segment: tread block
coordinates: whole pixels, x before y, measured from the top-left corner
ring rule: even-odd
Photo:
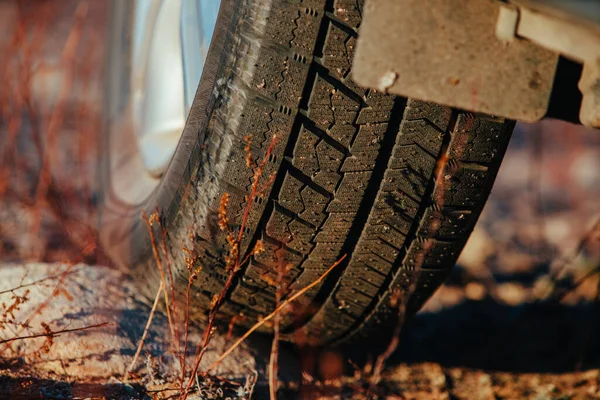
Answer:
[[[330,213],[322,227],[320,232],[316,235],[315,240],[321,243],[343,243],[350,230],[352,223],[354,219],[352,214],[344,213]]]
[[[308,227],[304,224],[300,223],[296,220],[292,219],[288,224],[288,228],[291,233],[291,238],[288,243],[286,243],[288,247],[297,251],[303,254],[308,254],[314,245],[312,244],[312,240],[314,236],[314,228]]]
[[[328,69],[333,76],[344,83],[358,93],[366,93],[365,89],[360,87],[354,83],[350,76],[350,72],[356,46],[356,34],[348,32],[342,29],[334,23],[330,23],[323,52],[323,60],[322,64]]]
[[[395,97],[375,90],[369,90],[366,96],[365,100],[368,106],[362,109],[357,119],[356,123],[361,125],[370,124],[387,124],[391,115],[391,109],[394,103]]]
[[[349,272],[349,276],[353,277],[353,280],[360,281],[364,281],[370,284],[371,286],[379,288],[385,281],[385,276],[377,271],[372,269],[365,265],[361,268],[360,264],[356,264],[356,268]]]
[[[399,253],[399,250],[391,246],[387,243],[380,239],[370,239],[366,240],[361,240],[361,250],[368,251],[378,255],[382,258],[392,263],[394,262]]]
[[[366,189],[371,173],[370,171],[368,172],[354,172],[345,174],[336,192],[333,200],[328,206],[327,211],[331,213],[348,212],[356,212],[360,205],[362,198],[362,194]]]
[[[455,243],[451,242],[446,242],[434,239],[426,239],[424,240],[416,240],[411,243],[405,259],[403,263],[406,269],[413,270],[435,266],[432,268],[440,268],[441,265],[449,267],[454,265],[453,260],[457,259],[459,251]]]
[[[274,2],[269,14],[265,36],[269,40],[283,47],[289,48],[294,52],[308,57],[312,56],[314,44],[316,40],[321,18],[323,15],[323,3],[313,2],[308,7],[298,4],[293,4],[289,2]]]
[[[393,264],[387,261],[375,253],[360,253],[353,256],[354,259],[355,257],[357,262],[355,265],[353,259],[353,270],[357,268],[364,268],[365,266],[369,268],[377,271],[383,275],[387,275],[391,271]]]
[[[285,177],[283,184],[278,196],[278,201],[280,205],[293,212],[298,214],[304,211],[305,207],[300,194],[305,185],[300,181],[288,173]]]
[[[342,175],[338,172],[344,159],[344,154],[323,140],[316,145],[316,154],[319,166],[319,170],[315,175],[313,179],[315,182],[321,185],[330,192],[334,191],[342,177]]]
[[[487,195],[482,189],[487,185],[490,178],[490,171],[486,170],[477,170],[458,168],[456,172],[452,172],[453,167],[450,165],[446,165],[443,172],[444,181],[436,183],[436,191],[434,195],[438,203],[442,206],[473,207],[484,199]]]
[[[471,210],[445,210],[439,211],[432,208],[428,208],[425,213],[419,228],[419,234],[426,237],[439,238],[460,237],[469,233],[472,228],[472,224],[470,220]]]
[[[300,194],[305,209],[298,215],[304,220],[316,226],[319,226],[323,222],[326,217],[325,210],[329,202],[329,198],[321,194],[310,187],[306,186],[301,190]]]
[[[416,216],[420,203],[414,200],[403,192],[397,189],[397,190],[379,193],[372,213],[373,223],[378,225],[387,219],[391,224],[391,225],[402,232],[406,232],[400,228],[404,227],[404,220],[411,220]]]
[[[448,130],[452,114],[452,109],[433,103],[426,102],[418,100],[410,99],[405,110],[404,119],[408,121],[426,119],[436,126],[440,131],[445,132]]]
[[[225,168],[223,175],[223,180],[236,188],[238,188],[240,192],[247,193],[247,189],[251,185],[251,181],[253,174],[251,168],[246,168],[242,171],[238,171],[233,168]],[[245,145],[240,141],[233,143],[227,159],[228,165],[245,165],[246,163],[247,151],[244,149]]]
[[[318,160],[315,149],[320,140],[321,139],[303,126],[300,131],[299,136],[294,149],[294,166],[301,170],[306,175],[312,177],[316,176],[320,169]]]
[[[374,224],[380,225],[384,223],[387,223],[402,234],[407,236],[412,224],[412,219],[409,215],[416,215],[418,208],[407,209],[401,210],[393,208],[378,208],[372,210],[371,218]]]
[[[288,174],[285,178],[283,185],[279,193],[278,200],[280,205],[298,216],[297,218],[290,217],[270,216],[274,220],[267,225],[267,233],[277,239],[287,244],[292,249],[305,253],[312,247],[310,243],[315,235],[314,228],[307,226],[307,222],[316,226],[320,225],[326,216],[324,211],[329,201],[328,197],[321,194],[310,187],[306,186],[302,182]],[[273,214],[282,212],[276,209]],[[306,222],[295,220],[299,218]],[[286,224],[285,228],[282,224]]]
[[[347,96],[332,83],[319,75],[316,81],[309,103],[308,115],[315,123],[319,128],[325,131],[337,141],[348,147],[358,129],[353,123],[357,116],[360,109],[361,105],[351,98]]]
[[[273,48],[267,47],[262,47],[260,61],[257,65],[252,80],[250,84],[250,88],[259,94],[273,101],[277,101],[277,94],[281,92],[282,88],[286,83],[286,77],[290,62],[288,56],[277,51]]]
[[[401,248],[404,244],[406,239],[406,235],[393,228],[387,223],[381,223],[383,224],[373,225],[373,224],[366,227],[365,232],[366,232],[365,237],[384,240],[397,248]]]
[[[432,174],[436,165],[436,159],[418,145],[413,144],[411,145],[406,145],[396,146],[394,150],[392,159],[390,161],[389,167],[392,169],[404,169],[409,168],[424,177],[430,177]]]
[[[253,255],[256,261],[268,267],[270,267],[277,264],[278,260],[278,252],[283,246],[279,243],[275,243],[274,241],[270,240],[263,239],[263,243],[265,250],[259,254]],[[271,216],[273,219],[275,226],[280,229],[283,230],[286,223],[285,220],[286,217],[281,214],[277,213],[276,217]],[[285,231],[276,231],[276,234],[283,235]],[[270,218],[269,223],[272,222]]]
[[[451,157],[457,160],[478,163],[488,163],[494,160],[503,153],[501,144],[506,142],[508,137],[510,137],[510,132],[506,132],[505,123],[503,120],[495,121],[476,117],[471,114],[460,114],[457,119],[456,126],[452,139],[449,153]]]
[[[244,111],[238,128],[238,132],[244,132],[244,135],[251,135],[252,145],[265,150],[269,147],[273,135],[277,134],[280,139],[276,144],[273,155],[280,158],[286,145],[286,140],[281,137],[281,132],[286,132],[291,130],[294,121],[294,117],[288,113],[282,112],[275,108],[274,104],[270,104],[262,99],[255,99],[255,101],[249,101]],[[240,140],[244,140],[243,136]]]
[[[314,234],[314,229],[299,222],[293,217],[283,213],[276,208],[272,213],[266,227],[266,233],[271,237],[287,245],[287,247],[302,254],[306,254],[312,247],[311,241]]]
[[[387,124],[369,124],[360,126],[358,133],[351,147],[351,156],[346,159],[341,170],[344,172],[348,172],[371,171],[374,167],[380,151],[383,138],[387,129]]]
[[[342,176],[338,171],[344,159],[344,154],[323,140],[303,126],[294,150],[294,165],[308,176],[312,178],[314,182],[320,185],[329,192],[333,192],[337,186]]]
[[[302,92],[308,73],[309,65],[301,61],[305,58],[295,57],[286,52],[282,52],[280,48],[266,46],[261,49],[260,61],[256,66],[252,80],[250,84],[250,89],[256,93],[274,102],[285,105],[289,108],[297,108],[301,98],[297,94]]]
[[[408,169],[399,169],[395,170],[387,170],[385,178],[381,191],[389,193],[403,193],[398,197],[407,196],[413,199],[421,199],[425,192],[428,183],[428,179],[421,175],[417,175],[412,171]]]
[[[293,37],[290,43],[290,46],[295,52],[310,56],[312,54],[315,41],[320,26],[321,18],[324,12],[323,8],[323,3],[319,4],[317,2],[313,2],[317,6],[315,7],[306,3],[307,7],[299,7],[297,16],[293,21],[295,27],[292,31]]]
[[[376,297],[379,291],[379,287],[372,284],[372,283],[364,281],[363,279],[355,277],[349,282],[353,285],[351,290],[369,297],[369,300],[372,301],[374,297]]]
[[[325,270],[335,262],[339,260],[341,247],[339,243],[323,242],[318,242],[312,252],[311,257],[302,267],[306,270],[313,269],[317,269],[321,271]]]
[[[255,264],[251,261],[247,268],[245,273],[242,277],[243,282],[247,284],[258,288],[261,290],[267,290],[269,286],[267,282],[262,278],[263,274],[268,271],[264,268]]]
[[[443,133],[428,120],[424,119],[419,119],[421,120],[403,121],[396,143],[399,145],[406,145],[417,144],[431,155],[436,157],[440,150],[443,141],[442,137]]]
[[[327,303],[323,306],[323,312],[321,321],[315,321],[320,325],[321,329],[316,330],[321,332],[322,335],[330,339],[334,337],[339,329],[352,324],[356,320],[354,316],[349,314],[345,309],[345,305],[336,303],[332,301]],[[336,319],[331,319],[333,315]]]
[[[334,13],[335,17],[349,26],[355,29],[357,29],[362,19],[362,2],[355,0],[336,0],[334,3]]]
[[[341,309],[355,317],[359,317],[362,313],[362,310],[370,304],[372,300],[372,298],[355,290],[352,282],[350,285],[342,284],[339,287],[333,300],[334,304],[337,304],[339,309]]]
[[[383,139],[388,127],[388,123],[368,123],[360,126],[358,133],[350,148],[351,153],[356,157],[366,153],[378,153],[380,149]],[[362,109],[361,114],[366,110]],[[373,157],[369,155],[368,158]]]
[[[276,100],[281,103],[293,108],[297,108],[302,97],[297,94],[302,92],[308,74],[309,66],[303,63],[295,61],[293,59],[287,59],[284,65],[284,72],[281,73],[282,81],[279,87],[279,92],[276,93]]]

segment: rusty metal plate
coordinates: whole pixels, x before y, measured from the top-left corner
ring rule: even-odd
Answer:
[[[435,102],[467,110],[527,121],[536,121],[544,116],[547,109],[558,57],[556,53],[542,48],[528,41],[516,38],[510,41],[501,41],[495,34],[501,2],[489,0],[368,0],[365,7],[354,64],[353,79],[361,85],[416,99]]]

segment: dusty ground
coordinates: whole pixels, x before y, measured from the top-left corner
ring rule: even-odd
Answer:
[[[168,356],[173,352],[166,317],[158,312],[146,340],[143,353],[126,380],[126,372],[132,361],[145,327],[151,307],[135,296],[135,289],[125,276],[116,270],[102,266],[46,264],[7,264],[2,267],[2,280],[0,287],[4,309],[12,304],[14,298],[26,295],[26,300],[0,323],[0,337],[5,338],[20,337],[45,332],[44,323],[53,332],[58,334],[0,343],[2,358],[0,378],[0,395],[47,396],[52,399],[59,393],[67,398],[74,397],[142,398],[169,387],[168,382],[175,382],[179,365],[178,360]],[[227,358],[215,372],[217,376],[225,376],[242,382],[256,367],[253,355],[245,345]],[[218,357],[226,345],[224,335],[215,337],[201,367],[205,368]],[[201,330],[191,329],[189,339],[191,343],[198,343]],[[20,326],[25,321],[28,327]]]
[[[415,399],[600,399],[600,376],[598,278],[593,272],[600,264],[600,230],[592,230],[600,214],[600,133],[550,120],[537,125],[519,125],[487,207],[453,274],[419,314],[404,326],[399,350],[390,361],[380,388],[369,390],[344,355],[334,351],[319,353],[285,346],[281,353],[281,398],[347,398],[364,396]],[[69,0],[47,12],[45,29],[54,34],[37,36],[33,28],[27,45],[10,43],[15,38],[7,34],[0,39],[0,60],[7,60],[6,50],[18,48],[21,62],[2,70],[4,81],[14,84],[0,94],[2,113],[0,121],[0,178],[9,184],[0,186],[0,254],[5,261],[1,266],[0,295],[3,317],[0,327],[0,398],[150,398],[165,394],[179,367],[171,355],[166,317],[158,312],[136,367],[128,382],[124,379],[152,306],[136,297],[134,288],[121,273],[105,266],[101,253],[83,251],[93,245],[94,195],[88,184],[95,171],[85,160],[94,158],[93,133],[99,126],[99,68],[104,55],[97,43],[103,12],[100,2],[90,2],[89,19],[81,30],[80,45],[87,57],[69,58],[63,47],[72,31],[76,0]],[[254,393],[258,399],[267,396],[265,372],[270,343],[266,338],[256,337],[246,342],[223,365],[217,375],[233,380],[223,384],[215,380],[202,389],[204,398],[214,392],[239,397],[250,392],[244,383],[256,371],[259,377]],[[50,128],[56,132],[53,140],[60,155],[53,158],[52,179],[40,201],[38,179],[43,163],[32,161],[31,147],[23,146],[46,134]],[[0,27],[20,22],[12,1],[0,1]],[[220,332],[212,343],[203,367],[232,343]],[[44,332],[43,321],[51,331],[77,330],[5,343],[1,340]],[[25,69],[28,51],[46,61],[30,70]],[[326,381],[301,372],[306,362],[316,365],[316,374],[333,378]],[[57,116],[56,105],[63,89],[69,87],[65,110]],[[27,81],[33,95],[19,97],[20,82]],[[27,109],[26,119],[14,118],[17,103]],[[96,266],[55,262],[64,258],[89,262]],[[11,290],[46,277],[59,275],[40,283]],[[201,333],[194,328],[189,339],[196,343]],[[358,351],[366,355],[375,351],[367,346]],[[10,153],[5,149],[16,143],[18,152]],[[43,264],[22,262],[29,259],[46,260]],[[76,76],[70,87],[66,74]],[[572,282],[584,281],[575,289]],[[16,142],[9,140],[16,131]],[[62,121],[58,128],[51,122]]]

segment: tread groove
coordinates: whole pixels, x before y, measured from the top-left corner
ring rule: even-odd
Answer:
[[[285,162],[287,170],[290,176],[294,177],[305,185],[309,187],[317,192],[322,195],[331,199],[334,195],[330,192],[315,182],[314,182],[312,178],[305,174],[292,163],[290,157],[286,157],[283,161]]]

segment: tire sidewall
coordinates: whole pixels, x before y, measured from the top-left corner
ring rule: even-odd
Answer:
[[[153,255],[148,228],[143,218],[144,214],[158,213],[163,227],[168,231],[185,196],[193,174],[203,156],[203,138],[206,134],[211,118],[220,101],[215,90],[216,83],[226,75],[235,43],[235,28],[239,22],[242,6],[242,0],[222,0],[217,22],[199,85],[183,133],[172,160],[166,172],[152,193],[142,203],[135,205],[126,204],[113,192],[110,168],[110,150],[111,131],[114,127],[115,119],[122,104],[115,104],[115,90],[122,90],[123,85],[127,85],[127,78],[114,68],[115,63],[121,63],[123,57],[129,57],[130,25],[128,16],[131,3],[114,0],[111,4],[111,27],[108,39],[109,45],[106,71],[105,88],[107,103],[105,107],[108,115],[103,136],[100,141],[99,172],[100,189],[98,195],[100,204],[98,218],[100,241],[106,253],[117,266],[127,271],[139,265],[146,265]]]

